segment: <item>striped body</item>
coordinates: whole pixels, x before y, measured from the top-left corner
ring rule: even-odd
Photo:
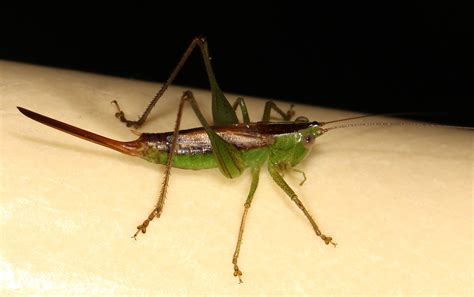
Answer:
[[[221,127],[213,127],[214,131],[227,142],[235,146],[241,152],[246,168],[253,168],[262,166],[264,162],[268,160],[274,164],[289,166],[294,166],[304,159],[309,152],[314,140],[320,133],[319,125],[315,122],[309,123],[259,123],[243,124]],[[204,128],[181,130],[177,142],[177,149],[174,155],[172,166],[178,168],[198,170],[219,167],[213,154],[212,146]],[[142,152],[142,157],[148,161],[161,164],[166,164],[172,140],[172,132],[151,134],[145,133],[139,138],[145,145]]]

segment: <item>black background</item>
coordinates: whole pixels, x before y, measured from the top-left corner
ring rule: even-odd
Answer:
[[[256,2],[250,5],[223,1],[213,5],[200,3],[171,5],[165,2],[150,5],[112,4],[108,7],[80,4],[57,4],[51,8],[26,4],[21,8],[1,8],[0,59],[13,60],[161,82],[166,79],[193,37],[199,35],[207,36],[217,78],[223,91],[255,96],[372,113],[391,112],[427,112],[436,114],[433,121],[462,125],[472,125],[469,99],[473,99],[473,34],[470,11],[458,4],[428,2],[390,3],[383,1],[379,3],[362,4],[356,1],[346,3],[330,1],[302,5],[294,1],[288,4]],[[200,55],[196,52],[176,80],[175,84],[203,88],[209,88]]]

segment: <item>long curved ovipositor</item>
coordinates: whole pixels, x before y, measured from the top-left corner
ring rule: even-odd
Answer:
[[[257,162],[260,167],[268,157],[268,149],[275,145],[278,149],[293,150],[298,142],[301,147],[298,154],[290,154],[290,156],[298,156],[295,160],[286,160],[294,166],[306,156],[314,139],[323,132],[318,122],[283,122],[278,123],[272,122],[265,123],[257,122],[258,123],[241,124],[219,127],[212,127],[218,136],[241,152],[246,168],[255,167]],[[43,124],[74,136],[112,149],[128,155],[139,157],[151,162],[165,165],[171,147],[173,132],[153,133],[142,133],[136,140],[124,142],[111,139],[51,118],[21,107],[17,107],[21,113],[30,118]],[[213,148],[211,141],[204,128],[200,127],[180,131],[177,141],[176,152],[173,157],[172,167],[196,170],[219,167],[213,155]],[[262,155],[257,159],[255,155]],[[279,163],[282,160],[274,160]]]
[[[20,112],[26,116],[45,125],[59,130],[72,135],[97,144],[107,147],[125,154],[135,156],[142,156],[143,152],[143,142],[141,139],[141,137],[136,140],[127,142],[123,142],[115,140],[96,134],[62,122],[37,113],[21,107],[17,107]]]

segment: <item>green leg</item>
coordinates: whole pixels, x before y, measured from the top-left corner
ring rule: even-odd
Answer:
[[[332,237],[327,236],[322,233],[314,220],[304,206],[295,193],[284,180],[278,171],[278,167],[275,165],[269,164],[268,169],[270,174],[274,180],[278,185],[291,199],[303,212],[311,224],[317,236],[318,236],[327,244],[331,243],[332,245],[336,246],[336,243],[332,242]]]
[[[250,120],[247,108],[244,100],[242,97],[238,97],[234,103],[233,106],[234,111],[236,111],[237,107],[240,106],[242,112],[243,122],[245,124],[251,123],[250,122]]]
[[[252,181],[249,193],[246,201],[244,205],[244,211],[241,220],[239,231],[238,238],[235,249],[232,262],[234,265],[234,276],[238,277],[241,284],[242,282],[241,278],[242,274],[238,266],[238,259],[242,242],[243,233],[244,231],[247,214],[252,202],[254,194],[258,185],[259,178],[260,168],[252,168]]]
[[[168,79],[148,105],[144,112],[137,121],[128,120],[116,101],[112,101],[117,110],[115,115],[120,121],[125,123],[129,127],[139,128],[144,123],[157,102],[172,83],[184,65],[196,46],[198,46],[201,51],[209,81],[212,93],[212,109],[214,121],[214,124],[219,125],[238,124],[238,119],[230,104],[225,97],[218,85],[210,62],[210,58],[206,39],[201,37],[196,37],[190,44]]]
[[[299,173],[303,175],[303,180],[301,181],[300,186],[302,186],[307,179],[304,171],[298,169],[292,168],[292,170]]]
[[[183,108],[186,101],[190,103],[196,115],[208,134],[212,144],[214,154],[218,160],[219,166],[222,172],[226,172],[228,177],[234,177],[241,173],[244,167],[240,153],[236,148],[219,137],[211,128],[202,114],[191,92],[187,91],[182,95],[179,107],[176,121],[173,133],[172,143],[168,155],[164,178],[158,201],[155,207],[141,225],[137,226],[137,230],[133,237],[136,238],[140,232],[145,233],[149,224],[155,217],[160,218],[163,208],[171,170],[173,157],[176,150],[179,131]]]
[[[224,140],[211,128],[202,114],[191,91],[186,91],[183,96],[183,99],[188,101],[192,107],[196,115],[206,131],[210,139],[213,151],[213,154],[218,164],[218,167],[223,174],[229,178],[234,178],[240,175],[246,167],[241,152],[234,146],[228,143]]]
[[[267,101],[265,105],[263,117],[262,118],[262,122],[269,122],[270,120],[270,114],[272,109],[276,111],[285,121],[290,121],[292,117],[293,117],[295,113],[293,110],[293,105],[291,105],[290,109],[285,113],[272,101]]]

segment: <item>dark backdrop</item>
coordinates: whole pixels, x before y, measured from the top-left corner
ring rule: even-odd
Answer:
[[[168,5],[164,2],[151,6],[115,4],[108,7],[82,6],[75,4],[58,4],[50,8],[26,5],[21,8],[1,8],[0,59],[4,59],[101,73],[153,81],[164,81],[193,37],[199,35],[207,36],[218,82],[225,91],[263,97],[372,113],[410,111],[435,112],[434,120],[463,125],[472,125],[468,100],[474,99],[473,84],[473,33],[468,9],[457,4],[445,4],[411,2],[407,5],[382,3],[361,4],[357,1],[346,3],[330,1],[301,5],[294,1],[290,5],[263,3],[248,5],[223,1],[217,5],[193,4]],[[209,88],[200,57],[196,52],[176,80],[176,84],[204,88]]]

